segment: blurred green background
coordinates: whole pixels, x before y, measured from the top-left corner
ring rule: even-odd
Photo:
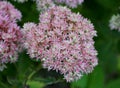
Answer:
[[[91,20],[95,27],[95,31],[96,29],[97,31],[98,36],[94,38],[95,42],[95,46],[98,52],[99,65],[97,66],[91,74],[85,75],[79,80],[75,82],[69,83],[64,82],[66,81],[61,80],[62,76],[54,71],[49,71],[48,73],[47,69],[43,69],[41,66],[40,62],[38,62],[31,60],[24,50],[23,54],[22,52],[20,55],[18,62],[14,64],[7,64],[7,69],[6,69],[2,72],[0,72],[0,88],[120,88],[120,32],[113,30],[112,32],[109,27],[109,21],[112,15],[115,14],[120,13],[120,0],[85,0],[82,6],[77,6],[79,7],[71,10],[76,13],[79,12],[85,17]],[[14,2],[11,0],[7,0],[9,1],[18,9],[22,12],[23,18],[22,16],[22,21],[18,23],[18,24],[22,27],[25,22],[33,22],[38,23],[39,12],[36,10],[36,6],[35,2],[29,0],[29,2],[21,3]]]

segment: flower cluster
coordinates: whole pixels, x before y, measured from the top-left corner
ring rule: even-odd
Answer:
[[[38,12],[39,11],[44,11],[48,9],[50,7],[54,6],[55,5],[53,1],[54,0],[32,0],[36,2]],[[29,0],[13,0],[18,2],[21,3],[22,3]]]
[[[21,14],[16,8],[15,10],[15,7],[11,4],[8,2],[4,1],[0,1],[0,13],[2,17],[9,20],[10,21],[14,21],[21,20],[22,15]]]
[[[57,3],[63,3],[72,8],[76,8],[78,5],[82,4],[84,0],[32,0],[36,2],[38,12],[39,11],[44,11],[48,9],[50,7],[54,6],[56,2]],[[13,0],[21,3],[22,3],[26,1],[29,1],[27,0]]]
[[[111,23],[109,25],[112,30],[114,29],[118,29],[120,32],[120,15],[118,13],[117,15],[113,15],[111,18],[109,23]]]
[[[40,59],[43,63],[43,67],[46,68],[48,68],[48,70],[55,70],[58,72],[59,72],[64,75],[64,78],[69,82],[76,80],[77,80],[84,74],[90,73],[97,64],[97,52],[94,47],[94,42],[93,37],[96,36],[97,36],[93,26],[90,21],[85,18],[82,17],[79,13],[77,14],[71,12],[71,10],[65,7],[58,6],[54,6],[50,8],[49,9],[49,10],[44,13],[40,15],[40,23],[37,25],[33,23],[28,23],[24,24],[23,30],[24,34],[25,41],[24,44],[25,48],[28,50],[28,54],[30,54],[31,58],[35,58],[38,60]]]
[[[64,3],[70,7],[72,8],[76,8],[78,5],[82,4],[84,0],[53,0],[56,2],[60,3]]]
[[[17,27],[16,21],[21,19],[21,13],[16,9],[15,8],[13,5],[8,2],[4,1],[0,1],[0,70],[2,70],[6,67],[5,64],[9,62],[11,62],[11,63],[16,61],[18,56],[18,50],[20,46],[19,47],[20,40],[21,42],[22,35],[19,29],[20,29],[18,25]]]
[[[54,6],[54,2],[51,0],[36,0],[37,8],[38,11],[44,11],[48,9],[50,7]]]
[[[13,0],[16,1],[20,3],[23,3],[29,0]]]

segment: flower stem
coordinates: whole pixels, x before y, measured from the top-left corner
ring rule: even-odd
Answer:
[[[32,77],[42,68],[41,64],[39,64],[36,70],[33,71],[26,79],[24,83],[24,88],[27,86],[27,82],[29,79],[30,81]]]

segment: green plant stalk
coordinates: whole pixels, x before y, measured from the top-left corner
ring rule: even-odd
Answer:
[[[27,81],[30,80],[31,80],[32,77],[42,68],[41,64],[39,64],[36,70],[33,71],[26,79],[24,83],[24,87],[25,86],[27,85]]]

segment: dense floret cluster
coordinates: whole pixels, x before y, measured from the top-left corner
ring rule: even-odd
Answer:
[[[21,18],[21,13],[16,9],[15,8],[13,5],[8,2],[4,1],[0,1],[0,70],[2,70],[6,67],[5,64],[9,62],[11,63],[16,61],[18,57],[18,51],[20,47],[20,45],[19,45],[22,39],[22,34],[21,34],[19,26],[16,24],[17,20],[20,20]]]
[[[68,7],[75,8],[79,5],[80,5],[85,1],[83,0],[32,0],[36,2],[38,12],[39,11],[44,11],[48,9],[48,8],[53,6],[56,4],[54,3],[62,4],[66,4]],[[29,1],[27,0],[13,0],[21,3],[22,3],[26,1]]]
[[[111,18],[109,23],[111,23],[109,25],[111,29],[111,30],[115,29],[120,31],[120,15],[118,13],[117,15],[113,15]]]
[[[53,0],[58,3],[63,3],[72,8],[76,8],[78,5],[82,4],[84,0]]]
[[[13,0],[16,1],[20,3],[23,3],[29,0]]]
[[[50,7],[54,6],[55,5],[53,1],[54,0],[36,0],[37,8],[38,11],[44,11],[48,9]]]
[[[24,28],[23,29],[25,41],[24,44],[25,48],[28,50],[28,54],[30,54],[31,58],[35,58],[38,60],[40,59],[43,63],[43,67],[46,68],[48,68],[48,70],[55,70],[58,72],[59,72],[64,75],[64,78],[69,82],[76,80],[78,80],[85,72],[85,74],[90,73],[97,64],[97,52],[94,47],[94,42],[93,37],[96,36],[96,32],[94,29],[93,24],[91,24],[91,22],[79,14],[72,13],[71,10],[65,7],[58,6],[54,6],[44,13],[40,15],[40,23],[37,25],[33,23],[28,23],[24,24]]]

